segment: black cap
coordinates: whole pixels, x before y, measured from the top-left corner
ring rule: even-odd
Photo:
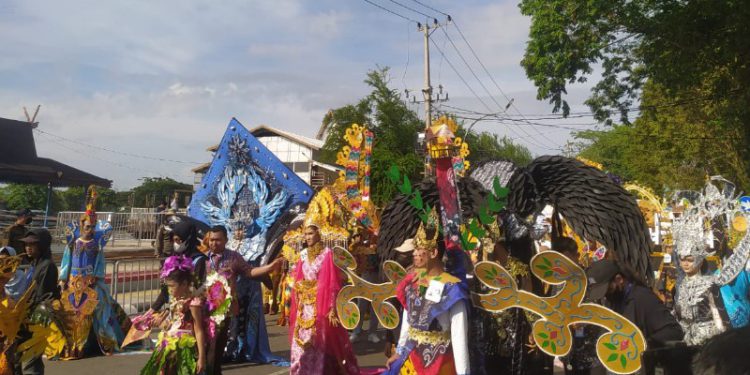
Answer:
[[[48,230],[44,228],[35,228],[27,231],[24,237],[19,240],[26,243],[31,243],[40,242],[44,246],[49,246],[51,243],[51,236]]]
[[[588,281],[587,295],[586,299],[590,301],[596,301],[601,300],[605,296],[608,289],[609,283],[617,274],[621,272],[619,267],[615,261],[606,259],[595,262],[586,270],[586,274]]]
[[[32,217],[34,216],[33,213],[30,209],[26,208],[22,209],[21,209],[16,212],[16,217],[20,218],[21,217]]]

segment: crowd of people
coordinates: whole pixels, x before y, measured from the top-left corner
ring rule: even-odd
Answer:
[[[222,374],[222,363],[230,359],[290,366],[290,374],[553,374],[555,359],[542,353],[531,338],[531,327],[540,317],[516,307],[493,313],[475,307],[470,293],[486,293],[486,288],[456,263],[494,261],[508,270],[521,290],[554,296],[557,287],[541,288],[529,271],[529,259],[519,259],[517,248],[529,246],[498,234],[484,238],[478,250],[466,257],[447,250],[436,214],[420,225],[416,234],[395,248],[396,260],[409,271],[395,289],[401,315],[399,327],[383,332],[369,303],[359,299],[359,311],[370,316],[365,338],[375,345],[384,340],[385,356],[381,368],[360,368],[352,344],[362,338],[364,315],[354,330],[346,331],[337,317],[336,298],[348,281],[334,261],[334,250],[321,239],[322,224],[309,215],[302,226],[303,244],[296,254],[283,253],[263,266],[246,261],[241,254],[228,248],[229,236],[224,226],[213,226],[201,235],[193,221],[160,222],[155,253],[161,260],[162,289],[148,311],[131,321],[108,293],[101,228],[93,210],[88,210],[78,224],[75,237],[64,250],[59,272],[51,257],[52,236],[45,228],[29,228],[31,211],[20,210],[15,223],[6,230],[0,255],[2,294],[4,307],[26,299],[32,312],[41,305],[78,313],[60,321],[65,340],[55,358],[77,359],[96,354],[110,355],[124,350],[125,335],[132,330],[160,329],[154,351],[140,374]],[[716,359],[738,351],[730,342],[747,342],[750,317],[749,273],[750,236],[741,237],[718,270],[708,273],[704,263],[711,246],[704,237],[704,222],[715,218],[700,212],[686,212],[674,221],[674,253],[682,273],[674,292],[674,303],[669,307],[635,271],[610,256],[581,248],[576,241],[563,235],[547,234],[547,247],[538,239],[535,251],[555,250],[585,268],[588,282],[587,301],[604,304],[636,325],[648,344],[643,366],[651,366],[656,362],[669,373],[691,370],[701,374],[747,373],[749,367],[739,359],[723,361]],[[558,359],[566,374],[607,374],[594,348],[604,329],[593,325],[575,325],[571,351]],[[44,374],[42,353],[23,357],[18,346],[36,333],[30,318],[11,340],[1,331],[0,374]],[[370,283],[382,282],[376,246],[377,236],[366,228],[357,226],[350,235],[348,249],[356,261],[356,274]],[[278,307],[279,322],[289,326],[290,359],[278,357],[271,352],[263,314],[264,303]],[[259,289],[264,280],[272,293],[264,300]],[[23,258],[20,266],[9,260]]]

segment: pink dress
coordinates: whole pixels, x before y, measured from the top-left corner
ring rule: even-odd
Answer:
[[[293,276],[294,280],[290,317],[291,375],[341,374],[352,375],[360,373],[347,332],[340,324],[335,314],[335,299],[341,287],[340,271],[334,266],[331,249],[327,248],[310,262],[307,256],[302,256],[298,262]],[[323,246],[320,242],[317,246]]]

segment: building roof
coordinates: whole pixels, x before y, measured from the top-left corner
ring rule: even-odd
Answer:
[[[318,150],[322,148],[325,142],[317,139],[303,136],[293,133],[285,131],[265,125],[261,125],[252,129],[251,128],[251,133],[258,138],[265,136],[272,135],[276,135],[281,136],[290,140],[307,146],[316,150]]]
[[[0,162],[0,182],[11,183],[42,184],[50,184],[57,187],[66,186],[77,186],[96,185],[108,188],[112,186],[112,181],[96,176],[51,159],[38,157],[33,136],[33,129],[30,123],[0,118]]]

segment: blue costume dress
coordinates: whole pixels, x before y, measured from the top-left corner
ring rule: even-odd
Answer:
[[[733,328],[740,328],[748,325],[750,321],[750,274],[746,269],[741,271],[735,279],[725,285],[721,286],[720,291],[721,297],[729,322]]]
[[[59,280],[68,282],[68,289],[63,294],[62,306],[68,312],[74,311],[80,314],[80,319],[69,320],[65,328],[69,336],[74,336],[73,343],[70,338],[63,356],[71,359],[82,358],[86,352],[92,348],[91,336],[95,337],[100,350],[107,355],[118,351],[127,331],[127,317],[122,316],[121,310],[110,294],[105,281],[105,262],[104,253],[100,248],[97,240],[86,240],[79,238],[66,248],[62,260]],[[95,305],[89,303],[94,299],[98,300]],[[94,335],[88,335],[92,327]]]

